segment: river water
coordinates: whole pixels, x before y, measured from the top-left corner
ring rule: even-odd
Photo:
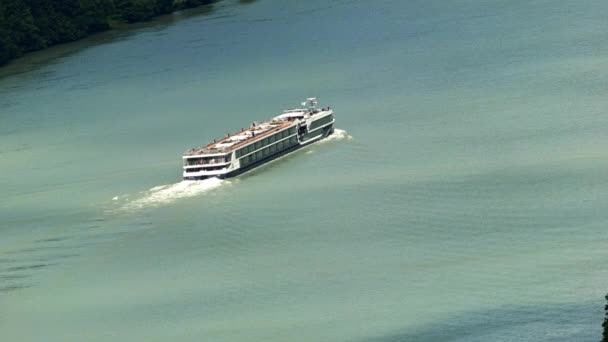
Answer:
[[[114,31],[28,56],[0,70],[0,341],[599,341],[608,281],[608,26],[606,1],[385,0],[225,1],[211,8],[176,14],[125,30]],[[181,182],[181,152],[258,120],[266,119],[312,95],[336,111],[337,135],[244,176],[225,181]]]

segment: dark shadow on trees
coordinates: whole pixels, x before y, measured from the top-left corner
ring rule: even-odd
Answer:
[[[168,14],[159,16],[148,21],[129,24],[118,22],[112,22],[113,29],[92,34],[82,39],[52,46],[39,50],[31,51],[17,59],[11,61],[7,65],[0,67],[0,79],[32,71],[61,59],[77,53],[89,48],[126,39],[139,32],[147,30],[163,30],[169,26],[181,21],[200,16],[212,16],[215,12],[215,0],[213,3],[193,8],[184,9]],[[2,49],[2,36],[0,27],[0,52]]]
[[[60,44],[76,41],[96,33],[107,31],[113,27],[120,28],[126,23],[133,23],[149,21],[153,18],[190,8],[203,7],[203,12],[198,14],[211,13],[213,4],[219,0],[64,0],[13,0],[9,1],[0,1],[0,66],[27,53],[43,49]]]
[[[603,337],[601,342],[608,342],[608,303],[606,305],[605,303],[604,310],[605,314],[603,324],[602,322],[603,332]],[[605,297],[606,301],[608,302],[608,293]]]

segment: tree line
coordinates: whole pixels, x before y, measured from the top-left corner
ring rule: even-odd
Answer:
[[[94,33],[111,29],[111,21],[120,21],[130,23],[145,21],[159,15],[171,13],[176,10],[212,3],[218,0],[0,0],[0,65],[27,52],[38,50],[54,45],[79,39]]]
[[[603,327],[603,331],[602,340],[599,342],[608,342],[608,304],[607,304],[604,306],[605,314],[604,320],[602,325]],[[605,297],[605,298],[608,303],[608,293]]]

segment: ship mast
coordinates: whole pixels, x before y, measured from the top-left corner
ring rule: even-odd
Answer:
[[[311,109],[315,109],[318,102],[316,97],[311,97],[313,98],[307,98],[307,101],[309,105],[310,110]]]

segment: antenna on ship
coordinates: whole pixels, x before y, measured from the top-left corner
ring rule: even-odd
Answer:
[[[312,108],[316,108],[317,102],[317,98],[313,97],[311,98],[307,98],[307,100],[310,104],[311,109]]]

